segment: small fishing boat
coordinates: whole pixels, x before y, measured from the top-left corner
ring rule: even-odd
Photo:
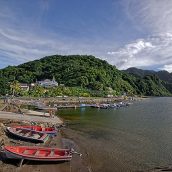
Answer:
[[[117,109],[118,107],[116,103],[112,104],[110,104],[109,108]]]
[[[93,108],[99,108],[101,107],[97,104],[94,104],[90,106]]]
[[[28,129],[24,128],[11,127],[7,127],[7,131],[8,133],[24,140],[28,140],[33,142],[37,142],[44,143],[48,140],[49,136],[48,134],[44,133],[42,133]]]
[[[5,154],[6,158],[12,159],[16,159],[21,160],[20,165],[21,166],[23,162],[23,160],[43,161],[63,161],[70,161],[74,152],[70,149],[66,149],[52,148],[42,147],[24,146],[4,146],[3,150]]]
[[[34,126],[36,125],[32,126],[33,125],[29,126],[15,126],[15,128],[24,129],[22,128],[27,129],[31,131],[34,131],[42,133],[48,134],[52,136],[56,136],[57,134],[57,130],[53,127],[48,127]]]
[[[109,106],[109,104],[100,104],[100,108],[103,109],[107,109]]]

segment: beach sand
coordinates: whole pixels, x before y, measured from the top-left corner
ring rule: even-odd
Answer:
[[[74,154],[72,159],[70,162],[66,162],[54,163],[55,162],[50,163],[31,161],[25,160],[22,166],[23,167],[18,167],[18,161],[5,159],[3,154],[1,152],[0,159],[1,157],[0,166],[0,172],[31,172],[29,171],[36,172],[55,172],[53,171],[60,172],[89,172],[88,168],[87,167],[84,162],[83,157],[78,155]],[[38,144],[22,141],[9,137],[5,134],[5,130],[6,126],[13,126],[18,124],[22,126],[21,122],[19,123],[12,121],[1,120],[0,123],[0,140],[1,144],[8,145],[24,145],[35,146],[35,145],[43,147],[49,147],[70,148],[74,148],[77,152],[81,152],[77,144],[68,137],[68,134],[72,134],[69,131],[66,135],[64,130],[62,129],[55,138],[51,139],[47,142],[44,144]]]

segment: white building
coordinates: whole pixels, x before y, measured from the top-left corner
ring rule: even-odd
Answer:
[[[42,81],[37,81],[37,84],[43,87],[47,88],[51,87],[55,87],[58,86],[58,83],[55,81],[54,76],[52,80],[48,79],[46,79]]]
[[[24,83],[20,83],[20,86],[21,90],[25,91],[29,91],[29,84]]]

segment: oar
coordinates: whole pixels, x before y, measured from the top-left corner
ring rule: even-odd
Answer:
[[[77,152],[72,148],[71,151],[72,154],[76,154],[80,156],[81,158],[82,154]]]

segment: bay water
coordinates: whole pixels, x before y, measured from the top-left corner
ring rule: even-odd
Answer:
[[[64,118],[72,130],[75,134],[75,139],[86,155],[84,155],[87,159],[87,164],[90,171],[97,172],[132,171],[143,171],[159,167],[168,166],[172,164],[172,98],[162,97],[164,98],[148,98],[141,101],[137,101],[128,107],[117,109],[107,109],[85,108],[69,109],[59,110],[58,113],[60,117]]]

